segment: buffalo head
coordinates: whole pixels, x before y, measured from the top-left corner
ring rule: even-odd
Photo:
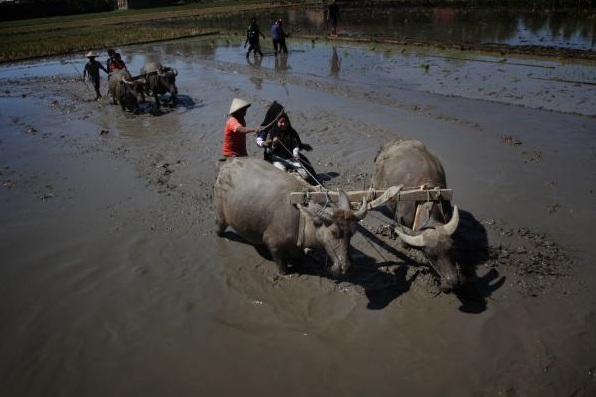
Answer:
[[[450,292],[461,286],[462,280],[460,273],[452,251],[453,240],[451,236],[457,228],[459,221],[459,214],[457,206],[454,205],[453,214],[448,223],[432,222],[423,228],[418,232],[412,234],[404,232],[400,226],[396,227],[395,230],[401,240],[411,246],[420,248],[425,254],[430,264],[440,276],[441,288],[444,292]]]
[[[122,77],[120,80],[119,98],[118,99],[124,111],[126,109],[133,111],[137,111],[139,108],[139,103],[145,100],[143,91],[144,89],[145,79],[143,78],[130,79],[126,77]]]
[[[169,67],[163,67],[158,70],[158,75],[168,92],[173,96],[177,95],[177,88],[175,82],[176,77],[178,72],[175,68]]]
[[[306,218],[304,232],[304,246],[324,249],[332,262],[331,273],[337,276],[346,274],[351,268],[351,260],[349,252],[350,241],[356,230],[358,222],[364,218],[367,212],[366,199],[364,199],[361,208],[355,212],[351,210],[348,196],[343,191],[339,191],[339,200],[338,207],[332,211],[325,209],[317,204],[310,204],[307,206],[299,206],[301,214]]]

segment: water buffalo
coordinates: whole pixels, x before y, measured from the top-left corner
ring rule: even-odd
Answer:
[[[451,206],[449,202],[445,201],[430,203],[421,208],[426,208],[427,214],[419,209],[425,218],[422,226],[418,230],[407,233],[401,227],[413,228],[417,207],[417,203],[413,201],[403,201],[389,200],[386,205],[398,224],[396,231],[401,240],[407,244],[422,249],[433,267],[440,277],[442,291],[449,292],[460,287],[462,283],[462,278],[453,254],[452,246],[453,242],[452,237],[459,223],[459,213],[456,205],[453,209],[451,218],[448,223],[446,214],[451,213]],[[385,145],[376,156],[373,180],[373,186],[377,189],[386,188],[403,184],[404,188],[425,186],[429,188],[437,187],[442,188],[447,188],[445,173],[439,159],[426,148],[423,143],[413,140],[400,140]]]
[[[175,82],[176,77],[178,73],[176,69],[169,67],[164,67],[161,63],[155,62],[150,62],[141,68],[140,74],[146,78],[145,91],[146,95],[154,96],[155,105],[159,110],[160,106],[159,96],[169,92],[171,96],[172,103],[175,107],[178,101],[177,96],[178,91]]]
[[[301,259],[305,248],[324,249],[332,262],[331,271],[335,276],[345,274],[351,267],[349,252],[350,239],[356,230],[357,224],[366,214],[366,199],[357,212],[352,212],[347,195],[341,191],[338,207],[332,210],[313,203],[294,205],[290,203],[290,192],[315,191],[315,188],[305,182],[274,167],[266,161],[260,159],[245,157],[227,159],[220,169],[214,188],[214,201],[216,228],[216,234],[220,237],[229,225],[243,238],[252,244],[267,247],[281,274],[288,273],[288,264]]]
[[[139,103],[145,101],[143,90],[144,92],[145,78],[139,78],[133,79],[128,71],[124,70],[116,70],[110,73],[108,81],[108,91],[111,103],[115,104],[118,103],[121,105],[123,111],[129,111],[136,112],[139,108]]]

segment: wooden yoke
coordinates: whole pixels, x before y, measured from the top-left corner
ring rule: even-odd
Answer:
[[[450,201],[452,198],[452,190],[435,188],[431,189],[425,188],[408,188],[404,189],[400,186],[393,186],[387,189],[381,189],[377,190],[373,189],[347,192],[350,202],[361,203],[363,198],[366,197],[369,204],[367,205],[368,209],[373,209],[383,204],[390,199],[394,199],[398,201],[415,201],[420,202],[435,201]],[[305,205],[311,202],[324,205],[330,202],[337,204],[339,195],[338,191],[316,192],[308,192],[294,192],[290,193],[290,200],[291,204],[301,204]]]

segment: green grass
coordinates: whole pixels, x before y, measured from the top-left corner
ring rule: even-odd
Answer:
[[[193,16],[205,16],[271,7],[270,1],[257,0],[251,1],[238,1],[225,2],[220,6],[192,4],[163,8],[135,10],[124,10],[111,12],[16,21],[0,23],[0,62],[6,62],[66,54],[126,45],[196,36],[215,33],[218,29],[206,30],[188,26],[160,26],[151,21],[163,19],[183,18]]]

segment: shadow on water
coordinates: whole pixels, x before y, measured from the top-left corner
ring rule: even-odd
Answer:
[[[461,303],[459,310],[466,313],[480,313],[487,309],[487,299],[505,283],[505,277],[500,276],[497,270],[493,269],[480,277],[477,273],[478,267],[489,260],[489,247],[486,229],[471,213],[460,209],[460,221],[458,230],[454,236],[454,247],[456,259],[460,266],[460,270],[465,282],[461,288],[453,292],[457,296]],[[411,279],[406,281],[408,290],[410,285],[420,273],[424,269],[436,275],[433,269],[425,263],[420,263],[406,255],[401,251],[365,228],[360,226],[359,230],[367,240],[400,260],[400,269],[406,269],[411,266],[419,269]],[[386,216],[390,216],[383,206],[376,210]],[[384,263],[378,266],[385,266],[398,263]],[[379,301],[370,304],[378,306]],[[415,248],[410,248],[410,250],[420,252]]]
[[[477,271],[478,267],[488,261],[489,257],[489,243],[485,227],[469,212],[459,209],[460,221],[458,229],[454,237],[454,247],[456,257],[461,267],[461,271],[462,275],[467,282],[464,286],[455,293],[461,302],[460,311],[468,313],[479,313],[486,310],[486,300],[498,289],[504,284],[506,279],[504,276],[500,276],[497,270],[492,269],[487,273],[482,276],[478,276]]]
[[[142,114],[150,114],[153,116],[160,116],[174,112],[184,112],[203,107],[205,105],[197,104],[189,95],[177,95],[177,102],[175,106],[170,95],[167,94],[160,97],[160,107],[157,108],[153,99],[152,98],[143,103],[139,107]]]
[[[381,267],[394,265],[394,263],[386,262],[377,263],[375,259],[360,251],[351,247],[350,253],[353,261],[356,265],[350,273],[344,276],[335,276],[329,270],[330,265],[327,260],[327,256],[323,250],[311,250],[299,261],[289,265],[290,273],[327,278],[337,283],[348,282],[362,287],[369,302],[367,307],[372,310],[378,310],[384,308],[401,295],[409,291],[410,287],[418,273],[408,279],[406,273],[407,267],[401,267],[392,273],[379,270]],[[222,237],[226,238],[231,241],[251,245],[260,256],[269,261],[274,261],[267,247],[250,244],[233,231],[227,230]]]

